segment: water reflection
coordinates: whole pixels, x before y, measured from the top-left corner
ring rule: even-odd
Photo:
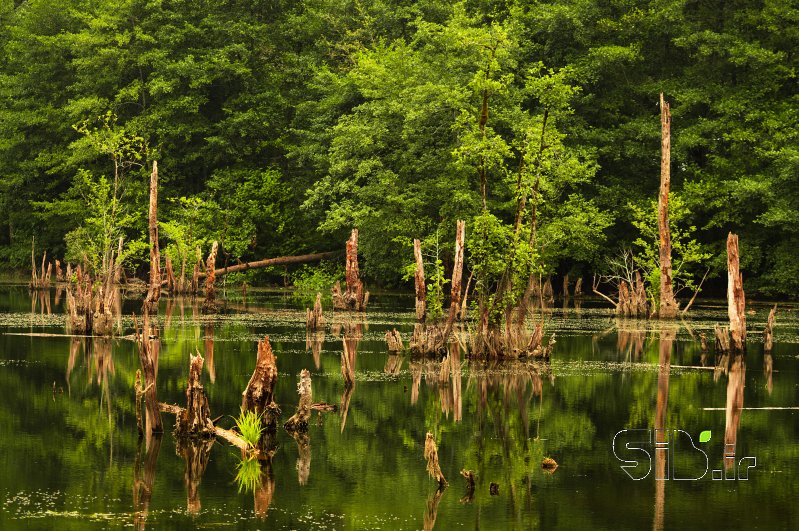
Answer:
[[[434,528],[436,520],[438,516],[438,507],[444,492],[446,488],[439,487],[436,491],[427,498],[423,521],[423,527],[425,531],[430,531]]]
[[[141,436],[138,441],[134,466],[133,497],[134,519],[134,528],[144,531],[149,513],[149,507],[151,502],[156,472],[156,466],[162,440],[162,435],[158,434],[150,438],[146,445],[146,453],[142,459],[142,450],[145,445]]]
[[[664,525],[665,491],[666,481],[670,479],[668,469],[669,438],[666,423],[669,393],[669,384],[671,369],[671,358],[675,337],[678,329],[669,327],[660,331],[657,390],[655,424],[655,501],[653,529],[657,531],[662,530]]]
[[[745,375],[746,369],[744,355],[739,353],[734,356],[729,366],[727,388],[726,393],[724,451],[724,457],[725,479],[735,479],[736,465],[735,455],[738,429],[740,422],[744,399]]]
[[[201,502],[199,494],[199,487],[209,461],[211,449],[215,443],[215,439],[192,439],[182,438],[177,440],[176,451],[177,455],[185,460],[184,479],[187,496],[186,506],[188,514],[195,515],[199,513],[201,509]]]

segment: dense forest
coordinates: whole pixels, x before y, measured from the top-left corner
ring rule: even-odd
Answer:
[[[483,278],[498,277],[508,241],[517,241],[531,268],[545,275],[591,276],[606,273],[630,256],[642,270],[657,276],[657,198],[660,174],[660,92],[671,105],[671,222],[676,283],[691,288],[709,270],[709,286],[724,286],[726,234],[738,232],[747,291],[768,296],[795,297],[799,280],[799,89],[799,6],[795,0],[530,1],[350,0],[62,0],[0,0],[0,262],[8,270],[28,268],[33,237],[37,251],[72,261],[93,260],[121,236],[125,237],[124,264],[129,274],[145,275],[148,260],[147,215],[150,165],[157,159],[160,173],[159,212],[162,246],[174,259],[206,253],[217,240],[222,263],[343,248],[351,228],[359,227],[364,276],[380,286],[409,285],[413,274],[413,238],[419,238],[433,266],[451,261],[457,218],[466,220],[467,270],[482,267]],[[285,274],[283,270],[248,272],[257,281],[275,281]]]

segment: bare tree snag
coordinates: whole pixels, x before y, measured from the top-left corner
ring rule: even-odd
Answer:
[[[770,353],[773,348],[773,330],[775,322],[775,316],[777,308],[777,304],[770,310],[765,330],[764,331],[764,352]]]
[[[658,207],[659,237],[660,281],[660,305],[658,314],[660,318],[675,318],[678,308],[674,295],[672,283],[671,238],[669,222],[669,212],[668,208],[670,185],[670,131],[671,119],[669,105],[664,99],[663,92],[660,96],[661,120],[661,177]]]
[[[306,330],[313,331],[324,329],[324,320],[321,299],[321,293],[317,293],[313,309],[313,311],[306,309]]]
[[[426,292],[424,266],[421,248],[421,243],[419,239],[414,239],[414,254],[416,267],[415,270],[415,290],[416,300],[415,304],[416,316],[417,321],[424,321],[426,316]]]
[[[298,386],[299,401],[296,413],[292,417],[288,419],[284,425],[285,429],[290,432],[307,430],[309,420],[311,415],[312,397],[312,390],[310,372],[306,369],[302,369],[300,376],[300,380]]]
[[[403,342],[400,334],[395,328],[390,331],[387,331],[385,336],[389,353],[396,353],[401,352],[404,348]]]
[[[364,311],[368,302],[369,293],[364,290],[362,282],[359,277],[358,254],[358,229],[353,229],[350,238],[346,244],[346,271],[345,275],[346,283],[346,290],[342,294],[340,284],[337,282],[333,289],[332,293],[334,309],[343,310]]]
[[[464,256],[465,222],[458,219],[457,223],[454,262],[451,283],[451,301],[444,336],[445,342],[449,339],[452,329],[453,324],[460,309],[461,295],[461,287]]]
[[[205,285],[205,295],[206,297],[202,307],[204,313],[213,313],[217,311],[218,307],[216,302],[215,279],[215,265],[218,249],[218,244],[215,240],[212,245],[212,248],[206,263],[206,269],[207,273]]]
[[[139,329],[135,314],[133,317],[139,357],[143,378],[145,406],[145,436],[149,439],[150,434],[163,432],[163,426],[156,394],[156,367],[157,359],[154,355],[154,342],[160,341],[157,337],[151,340],[151,329],[148,316],[145,312],[142,329]]]
[[[150,256],[150,272],[148,293],[145,299],[143,311],[157,313],[160,296],[161,287],[160,256],[158,237],[157,212],[157,194],[158,178],[157,161],[153,161],[153,167],[150,179],[149,222]]]
[[[433,434],[427,431],[424,449],[424,456],[427,462],[427,470],[430,476],[438,482],[440,487],[446,487],[448,483],[443,474],[440,468],[437,451],[437,446]]]
[[[738,236],[729,232],[727,243],[728,271],[728,288],[727,292],[728,304],[728,311],[730,323],[731,347],[737,352],[743,352],[745,348],[746,334],[745,296],[742,281],[742,275],[739,268],[739,257]]]
[[[201,381],[202,369],[204,360],[198,351],[196,356],[192,355],[190,358],[189,373],[186,390],[187,408],[181,411],[176,420],[176,432],[177,436],[207,438],[215,436],[215,430],[210,417],[210,409]]]
[[[263,425],[269,429],[274,428],[280,413],[280,409],[274,401],[274,389],[276,384],[278,373],[276,365],[276,359],[269,340],[269,336],[265,336],[258,344],[256,366],[244,392],[241,406],[243,411],[253,411],[262,418]]]

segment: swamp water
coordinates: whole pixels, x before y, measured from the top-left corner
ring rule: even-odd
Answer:
[[[171,431],[175,417],[164,413],[166,432],[146,449],[137,434],[133,385],[139,360],[132,340],[64,337],[63,297],[57,303],[55,290],[31,297],[24,286],[3,286],[0,297],[0,529],[210,528],[261,529],[485,529],[798,528],[799,482],[799,378],[799,308],[786,304],[779,308],[772,356],[764,355],[760,335],[769,308],[757,305],[748,317],[749,347],[745,360],[717,360],[712,352],[703,356],[698,338],[703,330],[712,339],[713,323],[727,321],[723,304],[698,306],[689,320],[675,323],[617,320],[611,311],[589,304],[545,311],[547,333],[558,334],[551,363],[476,363],[459,354],[460,368],[441,381],[439,361],[387,355],[384,332],[396,326],[406,343],[413,328],[413,300],[410,296],[374,293],[366,317],[348,329],[362,336],[357,346],[355,387],[347,393],[341,377],[341,315],[326,311],[327,327],[321,342],[307,342],[303,304],[284,292],[252,291],[246,301],[230,297],[225,315],[202,316],[190,300],[161,300],[159,319],[162,327],[157,389],[159,400],[184,405],[189,354],[198,351],[205,356],[203,380],[213,416],[222,427],[231,427],[255,363],[257,341],[268,333],[278,361],[277,399],[286,420],[297,405],[296,385],[301,368],[311,370],[314,401],[343,405],[334,413],[314,413],[306,438],[295,439],[279,428],[272,464],[255,471],[254,486],[235,482],[240,453],[223,441],[179,453]],[[655,426],[686,431],[708,462],[683,437],[673,440],[671,453],[638,443],[652,458],[617,444],[621,457],[643,463],[631,474],[648,477],[632,481],[613,452],[613,438],[621,429],[644,429],[623,442],[663,440],[651,431]],[[442,470],[451,485],[441,493],[426,473],[423,449],[426,431],[435,433]],[[735,478],[735,469],[724,464],[725,442],[735,442],[734,461],[743,480],[712,480],[713,470]],[[478,480],[473,496],[468,495],[459,470],[472,469]],[[656,481],[654,476],[695,477],[707,472],[698,481]],[[560,466],[552,473],[540,468],[543,457],[553,457]],[[141,300],[125,300],[123,316],[139,310]],[[122,317],[123,335],[132,333],[130,317]],[[756,467],[746,469],[744,457],[756,457]],[[700,432],[709,430],[712,438],[700,443]],[[489,494],[489,483],[498,483],[498,495]],[[187,455],[198,455],[187,471]]]

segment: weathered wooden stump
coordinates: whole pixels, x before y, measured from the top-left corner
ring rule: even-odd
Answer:
[[[324,319],[321,298],[321,293],[317,293],[313,309],[306,309],[306,330],[315,331],[322,329],[324,329]]]
[[[202,309],[203,313],[216,313],[219,309],[219,305],[216,299],[215,280],[216,276],[215,271],[215,265],[218,249],[218,244],[215,240],[212,245],[212,248],[206,263],[206,267],[205,298],[203,302]]]
[[[392,331],[387,331],[385,337],[387,343],[388,351],[391,353],[395,353],[403,351],[404,347],[402,339],[400,333],[395,329],[390,330]]]
[[[178,437],[201,438],[210,438],[216,435],[213,423],[210,417],[210,410],[201,380],[202,369],[204,360],[199,353],[190,357],[189,374],[186,391],[187,407],[178,414],[176,420],[176,433]]]
[[[311,415],[312,397],[311,377],[308,369],[302,369],[298,386],[299,401],[296,412],[292,417],[288,419],[284,425],[285,429],[290,432],[307,430],[309,420]]]
[[[274,429],[281,411],[274,401],[274,389],[276,384],[278,373],[276,365],[276,358],[271,347],[268,335],[259,341],[255,369],[243,393],[242,404],[242,411],[252,411],[261,416],[262,422],[266,429]]]
[[[361,312],[365,310],[368,303],[369,292],[364,290],[363,284],[359,277],[358,254],[358,229],[353,229],[350,238],[346,244],[346,272],[345,276],[346,284],[346,289],[343,293],[339,282],[333,287],[332,294],[334,309],[341,310],[349,310]]]

